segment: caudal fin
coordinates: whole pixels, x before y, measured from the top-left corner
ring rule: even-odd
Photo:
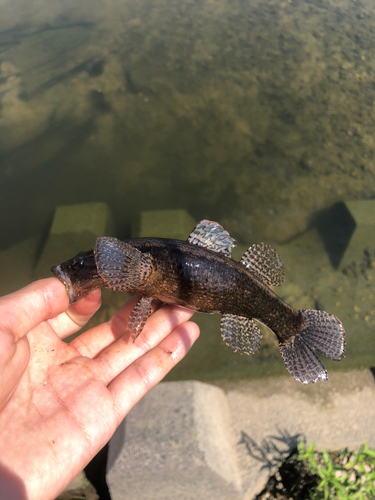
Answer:
[[[323,311],[311,310],[302,310],[300,311],[305,321],[300,331],[288,342],[280,345],[280,350],[287,369],[294,379],[305,384],[314,383],[320,380],[326,380],[328,377],[327,372],[323,365],[314,352],[316,350],[331,359],[339,361],[343,356],[345,351],[345,332],[342,324],[336,316],[327,313]]]

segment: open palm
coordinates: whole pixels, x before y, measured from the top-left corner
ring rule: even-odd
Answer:
[[[140,337],[134,344],[127,331],[127,319],[136,302],[132,299],[107,322],[83,333],[68,344],[62,340],[79,330],[100,307],[100,291],[97,290],[70,307],[63,285],[55,277],[33,283],[21,290],[0,299],[0,491],[6,500],[46,500],[55,498],[109,440],[119,424],[132,407],[182,359],[198,336],[198,327],[193,323],[187,322],[193,312],[176,307],[164,306],[151,315]]]

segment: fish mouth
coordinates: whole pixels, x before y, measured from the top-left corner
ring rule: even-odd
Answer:
[[[52,267],[51,270],[55,275],[64,285],[71,304],[72,303],[75,302],[75,293],[73,287],[73,285],[68,275],[62,270],[61,265],[59,265]]]

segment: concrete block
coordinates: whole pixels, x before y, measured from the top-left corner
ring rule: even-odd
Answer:
[[[162,210],[160,211],[145,211],[140,213],[133,222],[132,227],[132,237],[152,237],[169,238],[186,240],[198,221],[196,221],[190,216],[186,210]]]
[[[112,216],[109,207],[104,203],[90,203],[64,206],[57,207],[55,213],[51,228],[35,269],[34,278],[36,279],[52,276],[50,270],[53,265],[56,265],[72,257],[82,250],[88,250],[94,246],[97,236],[114,235],[114,225]]]
[[[161,383],[142,399],[129,414],[116,432],[109,444],[107,481],[113,500],[121,500],[126,497],[141,500],[173,499],[186,500],[234,499],[241,498],[241,483],[234,450],[236,442],[232,432],[232,424],[225,394],[221,389],[214,386],[194,381]]]
[[[71,232],[77,234],[88,232],[96,236],[102,236],[107,235],[114,230],[111,212],[108,205],[101,202],[93,203],[62,206],[57,207],[55,213],[50,232],[50,235],[61,235]]]

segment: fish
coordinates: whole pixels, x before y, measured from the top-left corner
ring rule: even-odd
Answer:
[[[73,258],[51,269],[55,276],[64,284],[71,304],[84,297],[92,290],[103,287],[136,295],[140,298],[131,313],[128,322],[128,329],[134,341],[140,335],[151,312],[151,303],[155,299],[163,303],[177,305],[199,312],[222,315],[220,328],[223,341],[235,352],[243,354],[254,354],[259,348],[263,336],[256,322],[263,324],[275,333],[286,369],[294,379],[304,384],[327,380],[328,376],[326,369],[316,354],[318,352],[335,361],[342,359],[345,351],[345,330],[340,320],[335,316],[324,311],[308,309],[296,310],[281,299],[270,287],[282,284],[285,272],[283,263],[276,251],[268,245],[259,242],[250,246],[238,262],[232,259],[232,249],[236,246],[235,241],[223,227],[216,222],[205,219],[197,224],[186,241],[161,238],[139,238],[122,241],[114,237],[98,237],[94,249],[81,252]]]

